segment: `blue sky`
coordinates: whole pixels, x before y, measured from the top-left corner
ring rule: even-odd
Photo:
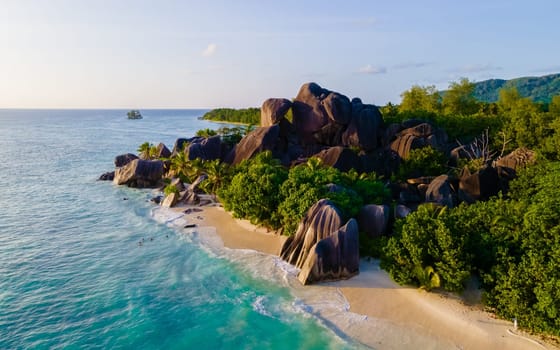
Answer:
[[[557,43],[560,32],[560,0],[541,1],[442,1],[304,1],[138,1],[98,0],[84,1],[0,0],[0,108],[202,108],[259,106],[268,97],[294,97],[302,83],[314,81],[329,89],[379,105],[400,102],[400,94],[415,84],[444,88],[462,76],[477,81],[493,78],[509,78],[541,75],[560,72],[560,47]]]

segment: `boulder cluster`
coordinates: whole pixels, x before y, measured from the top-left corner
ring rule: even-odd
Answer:
[[[365,104],[358,98],[350,99],[342,94],[325,89],[314,83],[307,83],[301,87],[295,99],[275,98],[266,99],[261,108],[261,125],[234,145],[225,142],[221,136],[185,138],[177,139],[171,152],[163,143],[157,146],[158,157],[170,158],[182,152],[189,159],[216,160],[235,165],[263,151],[269,151],[287,167],[304,162],[310,157],[318,157],[326,164],[342,171],[375,172],[388,178],[398,169],[400,163],[408,158],[412,150],[430,146],[448,155],[451,164],[469,156],[466,146],[454,147],[444,131],[425,121],[413,119],[386,125],[378,108],[370,104]],[[323,199],[312,206],[300,223],[294,236],[288,238],[279,254],[283,259],[301,269],[298,277],[303,284],[351,277],[359,272],[359,231],[376,238],[389,232],[392,220],[406,216],[420,204],[426,202],[453,208],[461,202],[473,203],[478,200],[485,200],[505,189],[517,169],[534,160],[534,152],[522,149],[486,165],[472,174],[466,167],[458,177],[443,174],[435,177],[422,176],[409,179],[404,182],[388,183],[395,205],[366,203],[356,218],[345,220],[332,202]],[[163,185],[162,179],[169,176],[169,161],[156,160],[132,154],[126,154],[115,157],[115,171],[103,174],[100,180],[112,180],[115,184],[133,187],[157,187]],[[190,204],[200,204],[196,188],[204,178],[200,178],[189,187],[174,179],[178,193],[171,193],[160,202],[165,206],[172,206],[181,201]]]

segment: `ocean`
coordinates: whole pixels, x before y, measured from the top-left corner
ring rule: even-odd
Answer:
[[[231,250],[223,247],[215,234],[183,229],[183,222],[176,222],[173,212],[162,210],[148,200],[154,195],[153,190],[132,189],[97,180],[99,175],[114,168],[113,160],[116,155],[135,151],[142,142],[164,143],[171,149],[176,138],[193,136],[198,129],[217,128],[221,125],[197,119],[205,110],[142,110],[143,120],[127,120],[125,110],[0,110],[0,349],[281,349],[346,349],[362,347],[335,324],[331,317],[346,317],[348,322],[359,322],[359,316],[348,313],[348,304],[338,291],[300,286],[291,267],[275,257],[248,250]]]

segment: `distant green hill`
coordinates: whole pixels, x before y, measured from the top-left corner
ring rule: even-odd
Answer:
[[[475,96],[478,100],[486,102],[497,102],[499,95],[499,90],[505,88],[516,87],[521,96],[530,98],[536,102],[550,102],[551,98],[556,95],[560,95],[560,73],[537,77],[523,77],[509,80],[497,79],[491,79],[475,83]]]

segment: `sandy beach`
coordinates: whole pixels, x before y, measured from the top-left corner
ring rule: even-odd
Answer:
[[[413,336],[399,338],[399,334],[384,334],[368,331],[368,325],[341,327],[343,332],[362,343],[377,349],[432,348],[479,349],[559,349],[555,346],[515,329],[512,322],[498,319],[491,314],[483,311],[480,305],[468,306],[458,297],[426,292],[419,289],[400,286],[390,279],[389,275],[379,267],[379,261],[362,259],[359,275],[348,280],[321,284],[310,288],[325,288],[340,291],[349,303],[351,313],[363,315],[363,319],[375,320],[393,325],[393,329],[403,329],[436,340],[433,347],[424,340],[417,339]],[[220,206],[208,206],[199,211],[186,214],[188,222],[194,222],[199,226],[213,226],[226,247],[234,249],[250,249],[277,256],[285,238],[252,225],[247,221],[235,219]],[[176,209],[184,211],[185,207]]]

